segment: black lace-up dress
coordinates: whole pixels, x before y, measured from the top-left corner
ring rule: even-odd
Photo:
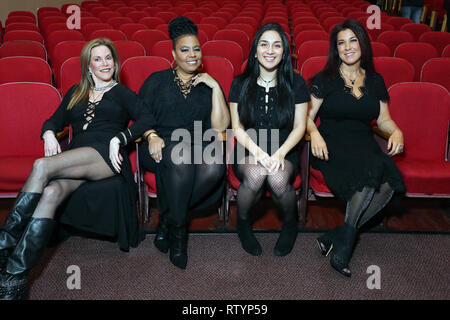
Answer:
[[[333,79],[322,81],[316,78],[311,87],[311,93],[318,98],[324,99],[317,115],[321,120],[318,129],[325,141],[329,152],[329,160],[327,161],[311,156],[311,163],[314,168],[321,171],[328,186],[335,196],[348,201],[356,191],[362,191],[364,185],[378,189],[380,185],[386,182],[397,192],[404,192],[405,188],[401,174],[392,158],[383,152],[373,136],[370,123],[379,116],[380,108],[380,101],[389,101],[389,96],[382,77],[376,73],[371,75],[367,73],[363,86],[359,88],[362,95],[357,97],[352,93],[352,88],[346,85],[344,80],[340,74]]]
[[[137,188],[133,176],[127,150],[125,147],[121,147],[120,152],[123,158],[121,173],[116,172],[109,158],[109,141],[120,132],[124,132],[127,142],[133,144],[134,140],[153,126],[153,118],[136,94],[123,85],[118,84],[104,94],[101,100],[95,103],[88,102],[76,104],[71,110],[67,110],[67,106],[74,91],[75,86],[68,91],[58,109],[44,124],[42,128],[42,135],[47,129],[57,133],[70,124],[73,131],[73,137],[67,149],[73,149],[81,147],[92,147],[99,153],[112,170],[116,174],[112,177],[97,181],[89,181],[84,183],[70,196],[65,205],[61,206],[59,221],[64,224],[70,225],[78,229],[109,237],[118,242],[120,249],[127,251],[130,246],[136,247],[140,241],[144,239],[144,234],[139,228],[136,208]],[[128,125],[131,120],[135,121],[129,128]]]
[[[266,88],[258,85],[257,100],[254,107],[255,122],[252,128],[257,133],[255,137],[249,134],[250,137],[262,150],[270,155],[274,154],[285,142],[292,130],[292,125],[287,125],[281,128],[278,127],[277,108],[277,91],[276,87],[270,87],[267,96],[267,103],[266,100]],[[305,81],[300,75],[294,74],[294,104],[299,104],[310,101],[309,91]],[[233,151],[233,170],[241,182],[244,177],[240,177],[237,164],[242,161],[243,156],[248,157],[250,153],[242,146],[237,142]],[[239,97],[242,85],[239,80],[239,78],[235,78],[230,89],[229,98],[229,102],[239,103]],[[295,147],[286,155],[285,159],[290,161],[294,167],[294,178],[298,171],[300,156],[297,148]],[[276,131],[273,130],[278,130],[278,139],[276,139]],[[247,130],[250,128],[244,128]]]

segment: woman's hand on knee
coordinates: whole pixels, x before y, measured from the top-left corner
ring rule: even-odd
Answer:
[[[158,163],[162,160],[162,150],[165,146],[164,140],[158,136],[154,136],[156,137],[151,138],[149,142],[149,146],[148,148],[150,156]]]
[[[284,170],[285,164],[285,154],[284,154],[279,150],[277,150],[271,157],[272,162],[272,166],[270,170],[268,171],[272,172],[276,172],[281,168],[282,172]]]
[[[110,140],[109,151],[109,157],[112,164],[114,168],[117,172],[121,172],[121,166],[123,159],[119,151],[120,149],[120,140],[116,137],[115,137]]]
[[[53,132],[48,130],[44,133],[43,137],[44,143],[44,151],[45,157],[48,157],[61,153],[61,149],[60,145]]]

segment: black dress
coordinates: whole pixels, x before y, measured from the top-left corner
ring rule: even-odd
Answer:
[[[64,224],[70,225],[80,230],[91,232],[116,239],[121,250],[128,251],[130,246],[135,247],[144,239],[145,235],[139,228],[136,209],[137,187],[134,181],[127,150],[124,146],[119,149],[123,159],[121,172],[117,173],[109,158],[109,143],[111,139],[122,131],[126,131],[129,143],[153,126],[153,120],[143,103],[134,92],[121,84],[117,85],[104,94],[100,102],[94,105],[89,102],[79,103],[68,111],[67,107],[76,85],[69,90],[57,110],[42,126],[42,135],[47,129],[57,133],[70,124],[73,131],[73,137],[67,149],[73,149],[81,147],[92,147],[99,153],[115,174],[112,177],[97,181],[88,181],[82,184],[69,198],[62,208],[59,221]],[[136,121],[127,129],[130,120]]]
[[[258,134],[254,138],[250,133],[249,135],[256,144],[264,151],[271,155],[275,153],[278,149],[287,139],[293,128],[293,122],[279,129],[276,109],[277,97],[277,91],[276,87],[270,87],[268,97],[268,104],[265,103],[265,97],[266,93],[264,87],[258,85],[257,100],[254,111],[255,122],[251,128],[256,130],[257,134],[261,128],[266,130],[267,134]],[[305,81],[299,74],[294,74],[294,104],[300,104],[310,101],[309,91]],[[241,91],[242,84],[239,78],[235,78],[232,84],[229,95],[229,102],[239,103],[239,98]],[[238,179],[242,181],[236,166],[242,160],[242,156],[246,157],[250,154],[246,148],[244,153],[237,151],[239,141],[235,146],[233,152],[233,169]],[[285,159],[290,161],[294,167],[294,173],[293,177],[295,177],[299,168],[299,156],[298,148],[294,146],[286,156]],[[279,140],[272,145],[272,136],[275,128],[279,130]],[[265,105],[269,105],[266,113],[265,109]],[[241,145],[238,147],[245,149]],[[250,128],[244,128],[247,130]]]
[[[168,69],[151,74],[145,81],[140,89],[139,96],[147,105],[154,118],[155,124],[153,128],[164,141],[166,149],[178,143],[183,139],[178,137],[172,141],[172,135],[176,129],[182,129],[192,137],[191,144],[202,148],[202,151],[209,143],[221,143],[215,139],[203,141],[201,138],[205,131],[211,128],[212,96],[212,89],[203,83],[196,86],[192,86],[190,93],[185,98],[181,92],[175,80],[174,69]],[[161,165],[157,165],[154,160],[150,157],[148,150],[148,143],[144,142],[142,145],[143,152],[139,152],[139,159],[145,169],[152,172],[156,173],[156,177],[158,194],[159,199],[163,198],[170,199],[170,195],[164,195],[160,194],[162,189],[158,184],[168,172],[164,172],[166,167]],[[211,205],[218,201],[223,192],[224,184],[223,182],[220,187],[212,194],[208,196],[198,205],[191,209],[200,209]],[[200,137],[200,141],[197,141],[196,137]],[[218,179],[223,179],[223,177],[218,177]]]
[[[314,168],[321,171],[328,187],[336,197],[346,200],[350,199],[356,191],[361,191],[366,186],[378,189],[380,185],[386,182],[397,192],[404,192],[405,188],[401,174],[392,158],[383,152],[373,136],[370,123],[379,116],[380,108],[380,101],[389,101],[389,96],[382,77],[378,73],[366,74],[363,86],[359,88],[362,94],[359,98],[353,95],[351,87],[347,86],[340,73],[333,78],[325,81],[315,77],[310,90],[312,94],[323,101],[318,113],[320,120],[319,131],[326,143],[329,154],[329,160],[327,161],[311,156],[311,163]]]

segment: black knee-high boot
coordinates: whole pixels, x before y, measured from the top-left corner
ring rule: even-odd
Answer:
[[[358,235],[358,229],[349,224],[345,223],[342,227],[338,229],[336,238],[334,238],[333,247],[331,254],[330,262],[332,267],[339,272],[345,276],[350,277],[351,273],[349,268],[349,264]]]
[[[187,229],[185,225],[179,225],[181,226],[173,225],[169,225],[170,247],[170,261],[176,266],[182,269],[186,268],[188,258],[187,253]]]
[[[6,265],[7,260],[12,250],[17,244],[37,205],[41,197],[41,193],[24,192],[20,192],[17,197],[9,215],[7,217],[5,224],[0,230],[0,268],[3,269]]]
[[[29,272],[38,262],[56,226],[56,220],[45,218],[32,218],[28,224],[23,234],[14,250],[8,259],[6,267],[5,273],[0,275],[0,300],[18,300],[27,299],[28,287],[27,277]]]
[[[167,253],[169,249],[170,244],[169,237],[169,225],[167,216],[168,212],[166,211],[161,210],[159,213],[158,224],[155,237],[154,242],[155,247],[160,251],[164,253]]]

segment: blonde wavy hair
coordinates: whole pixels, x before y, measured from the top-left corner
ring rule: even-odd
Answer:
[[[91,55],[92,49],[98,46],[104,46],[108,47],[111,52],[112,57],[114,62],[114,71],[113,78],[116,82],[120,83],[120,62],[117,50],[112,41],[108,39],[104,38],[98,38],[90,41],[83,47],[80,58],[81,70],[81,79],[73,93],[70,101],[67,108],[69,110],[74,106],[79,103],[83,101],[87,101],[89,98],[89,90],[96,85],[92,77],[89,73],[89,67],[91,59]]]

